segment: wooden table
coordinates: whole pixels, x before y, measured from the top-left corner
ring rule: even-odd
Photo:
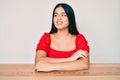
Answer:
[[[75,71],[61,71],[45,72],[38,72],[34,71],[34,65],[32,64],[0,64],[0,80],[120,80],[120,64],[92,64],[91,63],[90,68],[89,70]]]

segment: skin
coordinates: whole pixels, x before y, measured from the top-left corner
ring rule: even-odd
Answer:
[[[71,56],[67,58],[53,58],[47,57],[47,53],[45,51],[39,50],[36,52],[35,61],[35,70],[38,71],[45,71],[45,72],[57,70],[58,71],[64,71],[81,70],[88,69],[89,67],[89,55],[87,51],[83,50],[79,50],[76,52]],[[75,48],[75,41],[76,37],[75,35],[71,35],[68,31],[68,27],[69,23],[68,18],[63,8],[62,7],[58,7],[57,9],[56,7],[54,18],[54,23],[57,29],[57,33],[51,34],[50,33],[51,41],[51,46],[50,44],[51,48],[52,48],[56,50],[63,51],[67,51],[74,50]]]

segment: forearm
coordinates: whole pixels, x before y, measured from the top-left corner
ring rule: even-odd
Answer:
[[[34,68],[38,71],[47,71],[62,70],[68,70],[66,71],[73,70],[79,70],[88,69],[89,65],[89,56],[86,52],[86,56],[81,56],[82,53],[76,52],[76,53],[71,56],[72,57],[64,58],[52,58],[44,56],[39,55],[35,57],[37,58],[35,59],[36,65],[35,64],[36,68]]]
[[[88,69],[89,67],[89,62],[85,62],[87,61],[80,59],[82,60],[78,60],[67,62],[53,63],[51,63],[53,68],[53,70],[59,70],[57,71],[61,70],[59,71],[64,70],[69,70],[67,71],[74,70],[79,70]]]
[[[53,58],[47,57],[46,53],[43,51],[38,51],[36,54],[35,60],[35,64],[36,64],[40,61],[55,62],[65,62],[72,61],[74,59],[70,57],[66,58]]]
[[[49,62],[65,62],[77,60],[79,58],[83,56],[80,54],[87,54],[87,52],[80,50],[76,52],[71,56],[67,58],[52,58],[44,56],[38,55],[36,58],[36,62],[43,61],[43,60]],[[86,57],[88,56],[84,56],[82,57]]]
[[[68,57],[69,58],[55,58],[45,57],[41,57],[35,62],[44,61],[51,62],[51,63],[64,62],[72,61],[72,59]]]

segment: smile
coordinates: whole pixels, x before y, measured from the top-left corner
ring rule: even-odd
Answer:
[[[60,25],[64,22],[60,21],[55,22],[58,24],[56,25]]]

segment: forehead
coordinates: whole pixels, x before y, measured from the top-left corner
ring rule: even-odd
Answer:
[[[56,8],[55,13],[65,13],[64,9],[60,6]]]

